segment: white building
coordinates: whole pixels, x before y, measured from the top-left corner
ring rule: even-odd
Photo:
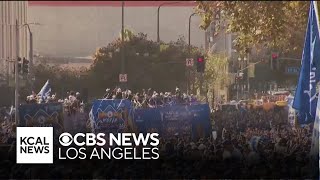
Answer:
[[[27,22],[27,1],[0,1],[0,73],[2,77],[12,73],[13,67],[13,63],[9,63],[8,60],[12,60],[16,59],[17,52],[16,45],[17,45],[16,40],[16,20],[18,20],[19,30],[19,57],[28,57],[27,45],[28,35],[26,26],[21,26]]]

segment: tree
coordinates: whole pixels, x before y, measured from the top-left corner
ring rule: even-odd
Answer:
[[[36,91],[40,91],[45,82],[49,79],[52,87],[52,92],[57,94],[59,98],[61,98],[65,96],[66,91],[71,90],[77,91],[81,91],[81,89],[86,88],[88,83],[87,84],[86,80],[81,77],[81,74],[85,73],[86,70],[83,70],[63,68],[59,66],[54,66],[46,64],[38,64],[40,65],[36,65],[34,70],[36,79],[35,83],[35,87],[34,90]],[[32,92],[26,92],[30,94]]]
[[[198,5],[196,10],[201,16],[203,21],[200,27],[205,30],[215,18],[221,16],[219,17],[228,22],[228,32],[236,33],[237,37],[235,41],[235,45],[238,51],[242,53],[248,48],[254,47],[258,47],[258,45],[263,45],[262,47],[276,50],[284,52],[284,53],[289,52],[300,55],[302,51],[308,15],[309,2],[303,1],[222,1],[218,2],[212,1],[198,1]]]
[[[206,64],[206,68],[204,76],[205,83],[208,88],[213,89],[214,89],[216,84],[226,84],[226,83],[228,80],[228,72],[227,68],[228,62],[227,57],[223,56],[225,55],[217,54],[212,54],[208,53],[206,57],[207,61]]]
[[[128,87],[133,90],[140,90],[144,88],[152,88],[161,91],[172,91],[177,86],[186,91],[187,71],[185,63],[186,58],[195,58],[203,53],[207,59],[203,85],[208,87],[210,89],[214,89],[214,85],[218,83],[225,82],[228,74],[226,69],[227,63],[227,58],[222,55],[217,54],[213,55],[202,49],[191,46],[189,55],[189,47],[182,35],[175,41],[173,41],[167,44],[160,44],[147,39],[147,35],[142,33],[136,34],[133,35],[130,41],[126,41],[122,45],[120,38],[112,42],[106,47],[98,48],[93,58],[94,60],[90,72],[90,87],[97,87],[97,91],[96,94],[103,92],[107,87],[111,88],[119,84],[118,75],[120,72],[120,64],[121,56],[120,52],[121,46],[125,46],[126,68],[126,72],[128,75]],[[195,67],[190,69],[190,79],[189,79],[193,93],[200,88],[200,79]]]
[[[152,88],[158,91],[173,91],[177,86],[186,91],[187,71],[185,59],[190,57],[195,58],[201,54],[206,54],[204,51],[198,48],[191,46],[189,55],[189,47],[185,40],[182,36],[176,41],[161,45],[148,39],[146,34],[141,33],[137,34],[133,34],[130,39],[122,44],[120,37],[110,43],[105,47],[98,48],[93,56],[93,60],[90,69],[77,70],[73,69],[68,69],[57,66],[51,66],[47,64],[40,64],[35,67],[35,77],[36,75],[35,89],[39,91],[47,79],[50,79],[53,92],[57,93],[59,97],[64,97],[66,90],[80,90],[88,87],[90,96],[96,98],[102,96],[106,88],[113,88],[119,85],[119,81],[118,76],[120,72],[121,61],[121,50],[123,46],[125,50],[126,72],[128,75],[128,88],[134,91],[143,89]],[[221,70],[223,65],[222,60],[215,56],[211,55],[207,55],[208,57],[204,83],[210,86],[223,77]],[[191,68],[191,74],[192,78],[190,83],[197,88],[199,88],[199,80],[196,76],[195,68]]]
[[[177,41],[159,45],[159,44],[148,39],[146,34],[140,33],[131,35],[130,41],[125,41],[122,45],[120,37],[104,47],[98,48],[93,57],[93,63],[89,73],[90,87],[96,87],[96,94],[103,92],[107,87],[112,88],[119,85],[119,81],[118,76],[120,72],[121,64],[121,50],[123,46],[125,50],[125,71],[128,75],[128,87],[134,91],[143,89],[152,88],[161,91],[171,91],[177,86],[185,90],[186,86],[186,71],[185,60],[188,56],[188,46],[183,37],[179,37]],[[189,56],[195,57],[194,54]],[[195,47],[191,47],[194,51]]]
[[[213,54],[209,52],[202,52],[205,54],[206,64],[205,71],[203,75],[203,83],[202,85],[204,90],[212,93],[212,97],[214,98],[214,93],[217,89],[221,89],[220,87],[223,85],[228,85],[229,80],[227,67],[228,65],[228,61],[227,57],[223,54]],[[200,89],[200,75],[198,75],[195,81],[195,87],[196,89]],[[207,97],[201,97],[202,101],[203,100]]]

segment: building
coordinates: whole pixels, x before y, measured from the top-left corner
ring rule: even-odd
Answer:
[[[17,41],[15,21],[18,20],[19,30],[19,53],[18,51],[20,57],[28,57],[27,44],[28,39],[27,26],[21,26],[27,22],[27,1],[1,1],[0,4],[0,45],[0,72],[2,79],[6,79],[3,77],[8,77],[9,74],[12,74],[14,65],[12,62],[8,61],[16,59],[17,53]]]
[[[34,39],[34,54],[38,54],[43,56],[74,57],[85,57],[94,54],[98,47],[106,46],[120,35],[122,18],[121,1],[29,1],[28,19],[32,22],[36,22],[43,25],[32,28]],[[157,1],[126,1],[124,9],[124,26],[136,33],[142,32],[147,34],[149,39],[157,41],[157,12],[159,5],[162,5],[160,9],[159,18],[160,25],[159,28],[160,39],[165,42],[176,41],[182,34],[187,40],[188,36],[188,21],[189,17],[194,11],[195,3],[192,1],[177,1],[173,2]],[[201,17],[193,16],[191,24],[191,44],[199,47],[204,46],[204,31],[199,28]]]
[[[277,90],[278,88],[291,89],[295,89],[298,78],[300,66],[300,59],[290,57],[286,57],[280,52],[273,52],[269,49],[265,48],[261,45],[257,45],[251,48],[246,55],[241,55],[235,51],[232,42],[237,36],[226,32],[225,22],[215,19],[208,28],[205,35],[206,39],[205,47],[209,52],[219,54],[225,54],[228,58],[228,66],[226,70],[229,74],[229,81],[219,84],[217,83],[213,94],[215,99],[223,99],[227,101],[238,99],[238,100],[252,98],[254,93],[265,93],[270,90]],[[277,54],[277,58],[273,59],[273,54]]]

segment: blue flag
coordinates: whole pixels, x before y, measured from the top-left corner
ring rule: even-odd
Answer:
[[[318,83],[320,79],[320,56],[319,25],[317,21],[317,16],[314,4],[312,1],[310,5],[309,15],[307,29],[306,33],[305,38],[304,48],[302,58],[301,69],[298,83],[293,104],[293,108],[295,108],[299,113],[298,119],[300,124],[308,124],[314,121],[315,119],[317,103],[317,93],[316,88]]]
[[[315,158],[319,158],[319,128],[320,112],[320,98],[318,98],[317,110],[316,111],[316,116],[313,129],[312,137],[312,141],[310,154]]]
[[[42,88],[38,94],[41,98],[43,100],[45,100],[49,95],[51,91],[51,86],[50,88],[49,80],[47,80],[47,81]]]

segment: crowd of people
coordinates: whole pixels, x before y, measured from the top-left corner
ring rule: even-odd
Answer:
[[[50,92],[45,95],[45,96],[38,94],[37,94],[33,91],[32,90],[32,94],[28,96],[27,96],[26,100],[26,104],[35,104],[48,103],[63,102],[61,103],[72,102],[77,101],[82,102],[82,100],[79,92],[72,91],[68,91],[65,98],[63,99],[58,99],[56,94],[51,94]]]
[[[0,144],[10,144],[14,138],[15,136],[15,130],[14,113],[14,109],[13,107],[9,108],[7,107],[3,107],[1,108],[0,109],[0,125],[1,123],[0,132]]]
[[[263,108],[249,109],[242,108],[241,111],[231,112],[217,111],[213,116],[215,124],[214,126],[218,132],[218,134],[222,134],[221,140],[226,139],[232,142],[234,148],[235,148],[241,152],[242,156],[248,152],[248,144],[252,151],[257,151],[254,153],[259,153],[258,156],[252,154],[246,160],[248,164],[252,163],[254,156],[261,161],[260,168],[265,171],[265,173],[271,177],[273,173],[286,174],[292,175],[294,177],[312,174],[307,170],[311,170],[310,164],[312,164],[308,157],[311,147],[313,125],[311,124],[302,128],[298,126],[293,126],[288,123],[288,113],[285,107],[276,107],[266,112]],[[250,140],[254,137],[260,137],[267,140],[268,146],[264,146],[263,149],[254,150],[254,147],[250,147]]]
[[[49,178],[164,178],[168,177],[173,178],[311,178],[318,177],[318,169],[309,156],[311,145],[312,124],[302,127],[288,124],[288,111],[283,107],[278,107],[268,110],[261,108],[247,108],[243,106],[236,110],[216,110],[211,115],[214,133],[209,137],[203,137],[199,139],[192,139],[186,136],[177,135],[167,138],[161,138],[159,147],[160,151],[160,160],[152,161],[120,160],[90,161],[83,161],[67,163],[62,165],[58,164],[47,169],[40,166],[30,166],[18,165],[9,160],[12,156],[6,154],[12,152],[12,145],[0,150],[8,150],[2,154],[3,158],[8,160],[3,162],[6,168],[2,175],[5,176],[11,173],[11,177],[32,178],[38,177]],[[149,90],[134,94],[130,90],[123,91],[116,89],[111,92],[109,88],[103,98],[110,99],[130,99],[134,104],[136,108],[143,107],[152,108],[172,104],[172,102],[184,104],[197,101],[190,96],[186,96],[177,88],[175,93],[159,93]],[[14,145],[15,124],[7,120],[2,122],[1,132],[2,142]],[[71,92],[68,99],[77,98],[76,93]]]
[[[132,161],[128,160],[122,161],[117,160],[95,161],[81,161],[78,163],[71,162],[70,164],[58,165],[48,171],[43,171],[42,167],[30,167],[26,169],[20,165],[14,165],[10,171],[16,175],[23,172],[28,174],[20,174],[21,177],[36,177],[32,175],[40,177],[65,178],[77,177],[88,178],[163,178],[167,177],[176,178],[279,178],[309,178],[316,177],[315,166],[312,166],[311,160],[308,155],[311,145],[311,134],[312,126],[298,127],[291,127],[284,118],[285,110],[280,108],[267,111],[260,109],[254,109],[231,112],[219,110],[212,114],[212,119],[217,136],[205,137],[197,140],[193,140],[189,137],[176,136],[164,139],[160,139],[160,160],[154,161]],[[253,137],[261,137],[255,148],[251,141]],[[68,169],[68,172],[61,169]],[[5,163],[11,163],[9,160]]]
[[[62,103],[64,106],[65,112],[69,114],[73,114],[77,112],[84,112],[84,103],[79,92],[72,91],[68,91],[66,94],[66,97],[63,99],[58,99],[56,94],[53,94],[47,93],[46,96],[42,96],[38,94],[37,94],[33,91],[31,95],[29,96],[27,96],[26,103],[27,104],[33,104],[52,103]]]
[[[104,94],[103,99],[126,99],[130,100],[135,108],[153,108],[176,104],[190,104],[198,102],[196,98],[193,94],[189,95],[185,94],[187,93],[182,93],[179,88],[175,88],[175,92],[164,92],[166,93],[154,91],[150,88],[147,90],[144,89],[140,92],[134,93],[130,90],[121,90],[121,88],[115,88],[112,90],[108,88]],[[79,92],[72,91],[68,91],[66,98],[62,99],[58,99],[56,94],[51,94],[49,93],[44,97],[34,92],[29,96],[27,96],[26,101],[27,104],[31,104],[52,103],[59,102],[64,104],[65,106],[72,107],[71,109],[78,109],[84,105],[83,101]]]
[[[128,90],[122,91],[121,88],[116,88],[112,90],[108,88],[106,91],[105,95],[102,97],[105,99],[126,99],[131,100],[135,108],[153,108],[176,104],[187,104],[196,103],[197,101],[196,97],[193,94],[189,95],[185,94],[187,93],[182,93],[180,89],[176,88],[174,93],[170,92],[164,92],[166,93],[154,91],[153,92],[151,88],[147,90],[143,89],[142,92],[138,92],[134,94],[131,90]]]

